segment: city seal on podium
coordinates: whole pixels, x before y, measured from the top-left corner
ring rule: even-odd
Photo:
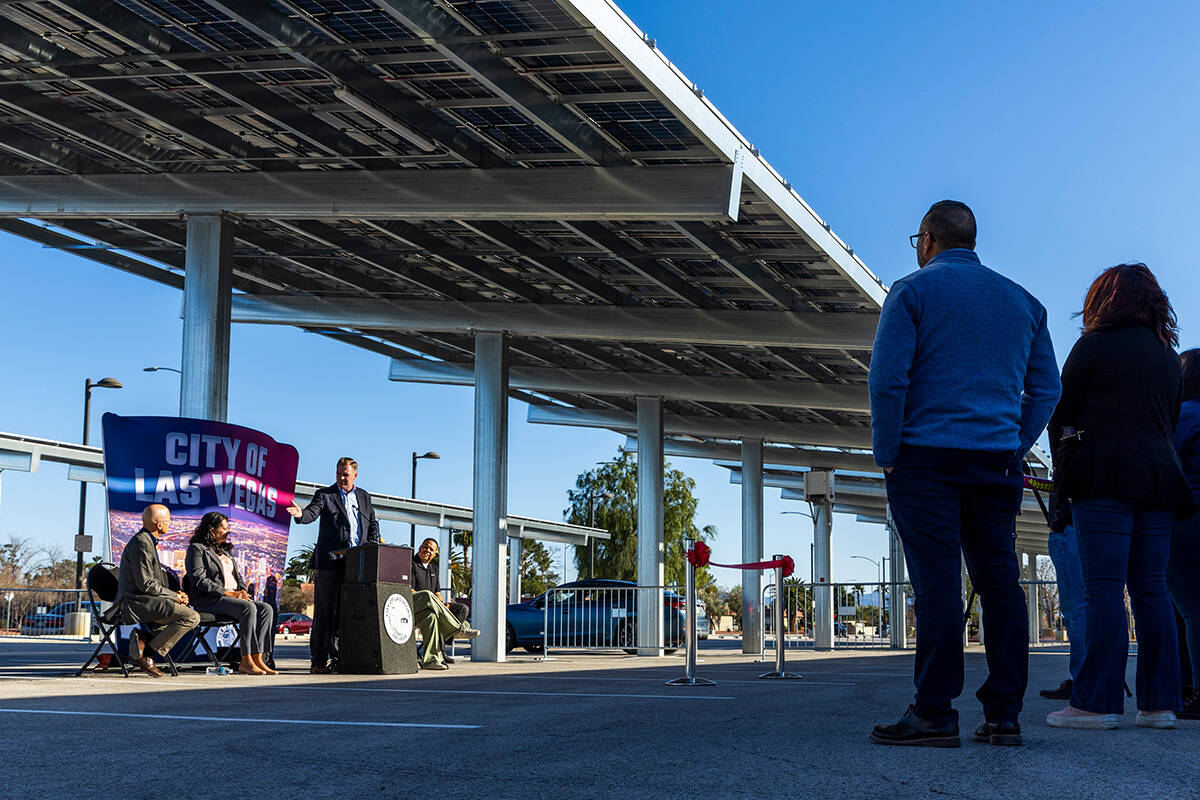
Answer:
[[[413,615],[410,603],[403,595],[395,593],[388,596],[383,606],[383,623],[388,636],[397,644],[404,645],[412,637],[413,629]]]

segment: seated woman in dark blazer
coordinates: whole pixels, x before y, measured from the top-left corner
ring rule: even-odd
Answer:
[[[242,655],[237,672],[254,675],[279,674],[265,664],[264,655],[269,646],[273,613],[270,605],[252,599],[232,557],[232,545],[229,541],[229,522],[226,516],[216,511],[204,514],[191,539],[186,556],[186,568],[193,607],[198,611],[239,619]]]

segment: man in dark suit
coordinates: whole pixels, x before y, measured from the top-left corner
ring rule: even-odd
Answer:
[[[119,618],[122,624],[148,623],[157,630],[152,639],[138,629],[130,634],[130,657],[134,665],[153,677],[163,677],[155,662],[155,658],[162,660],[181,637],[199,623],[199,614],[187,606],[189,599],[185,593],[170,588],[170,578],[158,558],[157,541],[168,533],[171,517],[169,509],[164,505],[154,504],[143,510],[143,527],[132,537],[123,550],[119,570],[118,589],[114,604],[120,609]]]
[[[379,527],[369,494],[355,485],[358,463],[349,457],[338,459],[335,484],[316,491],[310,504],[303,511],[294,503],[286,510],[302,525],[320,518],[318,537],[313,552],[314,580],[314,615],[310,638],[311,672],[324,675],[336,669],[337,651],[334,639],[337,629],[337,612],[341,588],[344,581],[344,549],[362,544],[380,542]]]

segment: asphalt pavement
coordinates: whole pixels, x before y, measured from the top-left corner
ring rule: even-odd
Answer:
[[[208,798],[249,796],[395,798],[775,798],[789,797],[854,798],[1200,798],[1200,722],[1182,722],[1174,732],[1135,728],[1132,701],[1117,732],[1050,730],[1044,715],[1064,704],[1040,699],[1035,690],[1056,685],[1065,675],[1066,653],[1031,654],[1031,686],[1023,719],[1026,746],[1009,748],[973,743],[968,738],[980,715],[973,694],[986,668],[982,652],[967,653],[968,688],[959,704],[964,740],[962,749],[881,747],[866,739],[872,724],[896,721],[911,699],[912,654],[865,650],[789,653],[788,667],[804,678],[790,681],[757,679],[774,666],[740,654],[737,640],[709,640],[699,651],[698,675],[716,681],[711,687],[666,686],[685,669],[682,655],[654,658],[565,651],[546,661],[516,650],[505,664],[459,662],[447,672],[397,676],[308,675],[305,641],[279,642],[277,677],[207,676],[201,670],[161,679],[104,674],[70,677],[91,649],[81,643],[0,639],[0,798]]]

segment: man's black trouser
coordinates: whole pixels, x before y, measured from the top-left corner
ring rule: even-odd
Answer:
[[[314,603],[313,622],[310,634],[310,652],[312,664],[316,666],[326,666],[331,660],[336,662],[338,654],[335,639],[338,627],[338,610],[341,590],[344,580],[344,568],[340,565],[333,569],[318,569],[314,571]]]
[[[1020,571],[1014,548],[1016,515],[1020,506],[1024,484],[1019,462],[1009,453],[904,446],[886,482],[888,501],[903,544],[908,571],[915,591],[916,630],[915,711],[918,717],[933,721],[958,720],[951,701],[961,694],[964,682],[961,553],[980,601],[986,626],[985,647],[989,676],[976,694],[989,721],[1016,720],[1021,710],[1028,674],[1028,646],[1026,600],[1019,583]]]

